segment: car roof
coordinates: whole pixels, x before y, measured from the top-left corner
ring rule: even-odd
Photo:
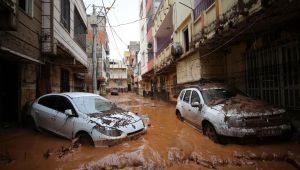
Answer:
[[[42,97],[49,96],[53,96],[57,95],[64,96],[71,98],[85,97],[90,96],[99,96],[99,95],[93,93],[81,92],[64,92],[62,93],[51,93],[41,96]],[[100,96],[101,97],[103,98],[104,97]]]
[[[61,93],[59,94],[65,95],[71,98],[83,97],[92,96],[100,96],[98,95],[93,93],[81,92],[63,92],[65,93]]]
[[[229,87],[222,83],[200,83],[202,84],[188,85],[183,89],[191,88],[195,88],[199,90],[215,89],[225,89],[223,88],[227,89]]]

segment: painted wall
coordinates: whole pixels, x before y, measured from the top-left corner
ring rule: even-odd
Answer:
[[[193,10],[183,5],[184,4],[188,6],[192,8],[193,6],[192,1],[190,0],[175,0],[175,3],[173,7],[173,22],[174,30],[175,30],[179,29],[184,21],[185,20],[189,17],[191,17],[192,11]],[[180,2],[183,3],[183,4],[178,3]]]
[[[199,53],[194,53],[193,55],[189,57],[178,62],[176,66],[177,76],[177,83],[180,84],[186,83],[189,82],[193,82],[199,80],[201,77],[200,70],[202,69],[201,67]]]

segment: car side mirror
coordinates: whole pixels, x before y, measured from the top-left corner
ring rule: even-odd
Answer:
[[[201,104],[198,102],[192,102],[191,105],[193,107],[198,107],[200,111],[202,108],[202,104]]]
[[[65,109],[65,114],[68,116],[74,116],[74,114],[73,114],[71,109],[67,109],[66,111]]]

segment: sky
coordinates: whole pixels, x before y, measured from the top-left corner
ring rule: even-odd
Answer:
[[[130,41],[139,41],[140,39],[139,22],[137,22],[130,24],[114,27],[118,25],[134,21],[139,20],[139,0],[117,0],[114,4],[112,9],[109,10],[108,15],[108,19],[111,25],[115,32],[110,28],[107,22],[107,31],[109,39],[110,55],[108,56],[112,59],[116,59],[120,60],[124,58],[123,57],[124,51],[128,51],[127,44],[128,46]],[[98,6],[102,6],[102,0],[83,0],[85,5],[87,7],[87,14],[92,14],[92,5],[94,4]],[[105,7],[110,7],[114,0],[103,0]]]

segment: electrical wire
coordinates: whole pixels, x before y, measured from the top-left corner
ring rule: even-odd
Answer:
[[[114,42],[115,45],[119,56],[122,61],[122,54],[121,56],[120,51],[116,42],[116,40],[114,36],[114,34],[112,30],[113,29],[110,29]],[[105,10],[107,9],[104,9],[105,15],[107,19],[108,23],[109,22],[108,17],[107,13],[108,15],[108,11]],[[103,7],[104,5],[104,4],[103,0],[102,1]],[[113,4],[114,4],[116,0],[114,0]]]

